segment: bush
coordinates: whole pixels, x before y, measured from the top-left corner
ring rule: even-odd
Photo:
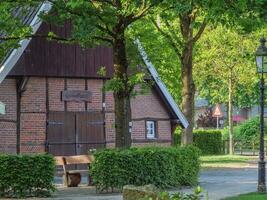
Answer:
[[[53,157],[49,155],[0,155],[0,197],[14,197],[18,198],[32,196],[48,196],[55,189],[53,183],[54,179],[54,175],[55,165]]]
[[[243,140],[242,141],[251,143],[259,140],[260,126],[260,121],[258,117],[257,117],[246,121],[239,125],[240,128],[238,129],[240,130],[238,135],[235,137],[239,140]],[[266,125],[265,126],[266,128]]]
[[[134,148],[128,149],[126,150],[110,149],[103,150],[95,153],[95,161],[91,166],[93,181],[97,188],[102,191],[106,189],[113,188],[121,189],[125,185],[135,185],[140,186],[149,184],[153,184],[160,188],[166,188],[181,185],[193,185],[197,183],[200,166],[199,155],[200,153],[198,149],[192,146],[188,146],[190,147],[176,148],[171,147],[167,148],[158,147]]]
[[[194,130],[193,133],[193,145],[199,148],[201,151],[203,155],[208,155],[221,154],[222,152],[222,134],[220,130]],[[175,145],[180,146],[181,140],[181,134],[177,133],[174,136],[174,143]]]
[[[222,136],[221,131],[217,130],[195,130],[193,136],[194,145],[199,148],[202,152],[202,154],[206,155],[221,154],[222,152]]]
[[[240,125],[236,125],[238,126],[234,126],[233,129],[233,136],[234,140],[239,140],[240,130]],[[229,140],[229,128],[227,125],[225,128],[221,129],[222,135],[222,139],[225,140]]]

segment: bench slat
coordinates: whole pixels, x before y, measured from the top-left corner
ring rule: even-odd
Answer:
[[[55,156],[54,159],[56,163],[56,165],[64,165],[64,160],[62,156]]]
[[[91,158],[87,155],[80,155],[76,156],[64,156],[67,166],[69,164],[87,164],[92,163],[92,162]]]
[[[80,164],[89,164],[93,162],[94,162],[94,156],[90,155],[79,155],[75,156],[55,156],[54,158],[57,166],[58,165],[63,165]]]

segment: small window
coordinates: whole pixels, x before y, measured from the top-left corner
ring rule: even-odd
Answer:
[[[156,125],[155,121],[146,121],[146,134],[148,139],[152,139],[156,138]]]

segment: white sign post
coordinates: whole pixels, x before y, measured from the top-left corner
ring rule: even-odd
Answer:
[[[5,104],[1,102],[0,103],[0,115],[4,115],[6,113],[5,110]]]
[[[219,129],[219,118],[223,116],[223,114],[222,113],[219,105],[215,105],[217,106],[215,108],[212,116],[217,118],[217,129]]]

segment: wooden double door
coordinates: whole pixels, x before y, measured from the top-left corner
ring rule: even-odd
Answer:
[[[104,122],[103,112],[50,112],[48,116],[47,131],[47,150],[49,154],[60,156],[78,155],[87,154],[90,149],[97,149],[105,147]]]

